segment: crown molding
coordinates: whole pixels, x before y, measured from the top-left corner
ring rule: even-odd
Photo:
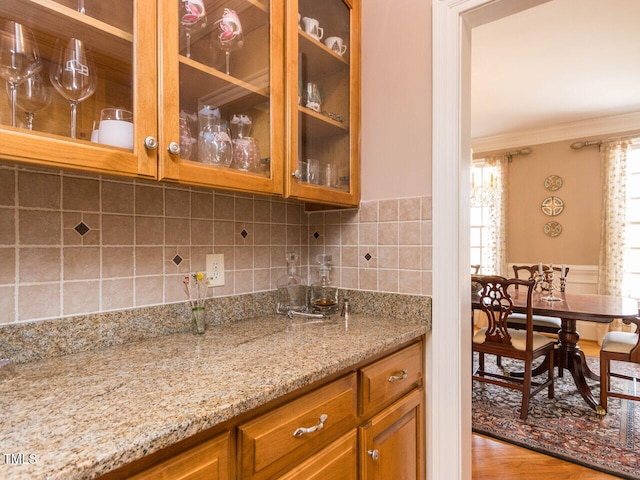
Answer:
[[[477,138],[472,138],[471,143],[472,148],[475,153],[487,152],[495,150],[540,144],[605,135],[619,134],[636,130],[640,130],[640,111],[626,114],[604,117],[562,124],[544,128]]]

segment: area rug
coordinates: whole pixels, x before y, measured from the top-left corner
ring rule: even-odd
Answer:
[[[599,418],[578,393],[572,378],[566,371],[563,378],[555,378],[555,399],[548,399],[546,390],[540,392],[531,399],[528,418],[524,422],[519,419],[521,400],[520,392],[477,381],[473,381],[473,410],[472,417],[473,431],[542,453],[608,473],[622,478],[640,479],[640,402],[609,398],[609,410],[605,418]],[[613,362],[613,371],[626,370],[640,376],[640,369],[632,365]],[[503,367],[508,371],[522,370],[517,365],[503,358]],[[588,357],[589,366],[595,372],[599,372],[598,358]],[[628,384],[613,378],[613,387],[617,389],[628,388]],[[486,367],[496,368],[493,356],[485,356]],[[599,394],[598,382],[588,381],[596,398]]]

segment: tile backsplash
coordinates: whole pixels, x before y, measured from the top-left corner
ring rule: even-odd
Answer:
[[[274,290],[279,277],[285,272],[285,251],[297,251],[300,255],[303,274],[315,281],[314,255],[323,252],[332,254],[335,266],[331,276],[337,285],[344,288],[424,295],[431,294],[431,198],[425,197],[363,202],[359,209],[305,213],[304,203],[292,200],[225,192],[167,183],[27,168],[0,163],[0,324],[64,317],[186,301],[181,279],[188,272],[204,270],[206,253],[224,253],[226,285],[213,290],[214,297]]]

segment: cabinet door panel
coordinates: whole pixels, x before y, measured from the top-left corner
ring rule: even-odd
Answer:
[[[415,390],[390,406],[374,417],[360,429],[361,437],[361,462],[362,478],[369,480],[384,480],[392,478],[396,480],[417,480],[423,478],[424,460],[424,437],[423,390]]]

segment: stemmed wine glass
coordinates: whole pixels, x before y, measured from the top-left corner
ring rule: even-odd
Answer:
[[[97,85],[97,72],[91,49],[85,45],[83,41],[72,37],[67,43],[57,39],[50,67],[50,80],[55,89],[70,102],[71,112],[71,138],[76,138],[76,117],[77,105],[95,92]]]
[[[217,36],[218,46],[221,50],[225,52],[226,68],[226,74],[229,75],[229,66],[230,52],[238,49],[243,46],[243,36],[242,27],[238,16],[236,12],[226,7],[223,12],[222,18],[216,21],[219,31]]]
[[[186,57],[191,58],[190,44],[191,42],[191,31],[199,22],[202,29],[206,26],[207,20],[204,4],[202,0],[180,0],[180,22],[185,32],[186,40]]]
[[[45,109],[50,105],[52,100],[51,95],[51,88],[45,84],[40,73],[28,78],[17,87],[17,106],[24,111],[26,115],[27,127],[29,130],[33,130],[33,122],[35,114]],[[10,96],[11,94],[8,83],[7,85],[7,91]]]
[[[0,76],[7,81],[11,100],[11,125],[16,127],[16,107],[17,87],[28,78],[38,73],[42,67],[39,51],[35,38],[31,30],[16,22],[4,20],[0,25]]]

